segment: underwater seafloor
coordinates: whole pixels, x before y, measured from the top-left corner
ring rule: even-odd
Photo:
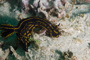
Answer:
[[[15,26],[16,26],[21,19],[33,16],[39,16],[47,19],[53,23],[57,25],[59,25],[60,31],[61,31],[61,35],[57,38],[52,38],[45,35],[45,31],[42,31],[40,34],[34,33],[32,38],[31,36],[29,40],[32,41],[32,40],[35,42],[31,42],[30,46],[28,48],[28,52],[25,52],[21,46],[18,42],[16,34],[13,35],[7,38],[3,38],[0,33],[0,60],[90,60],[90,0],[0,0],[0,25],[3,24],[11,24]],[[0,32],[1,34],[1,30]]]

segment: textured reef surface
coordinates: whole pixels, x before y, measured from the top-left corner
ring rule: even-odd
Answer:
[[[10,24],[14,26],[18,25],[19,21],[28,17],[30,17],[39,16],[39,17],[47,19],[51,23],[58,26],[59,30],[61,34],[59,37],[54,38],[46,35],[47,34],[47,30],[42,28],[37,28],[36,27],[35,32],[32,33],[32,36],[29,37],[30,44],[28,48],[28,52],[27,52],[21,47],[23,47],[23,43],[22,45],[18,39],[17,41],[17,37],[16,33],[13,35],[7,38],[3,38],[1,35],[2,30],[0,30],[0,60],[90,60],[90,0],[12,0],[0,0],[0,25],[5,24]],[[44,22],[46,22],[45,20]],[[49,34],[51,34],[50,32]],[[47,23],[48,25],[48,22]]]

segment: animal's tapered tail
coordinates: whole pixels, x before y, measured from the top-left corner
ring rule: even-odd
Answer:
[[[0,30],[4,30],[1,32],[1,36],[5,38],[10,36],[14,34],[16,31],[16,27],[12,25],[8,24],[2,24],[4,25],[0,25]]]

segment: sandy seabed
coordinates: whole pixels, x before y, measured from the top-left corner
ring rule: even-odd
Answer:
[[[59,26],[63,32],[62,31],[62,35],[61,35],[57,38],[51,38],[44,35],[40,35],[35,33],[34,36],[33,34],[35,40],[39,40],[40,41],[39,48],[38,50],[33,49],[32,51],[30,48],[28,53],[26,53],[26,56],[27,60],[30,60],[28,59],[33,60],[90,60],[90,4],[81,4],[79,5],[74,5],[74,7],[72,11],[71,17],[69,18],[65,18],[65,20],[61,19],[60,21],[57,17],[58,21],[59,24],[60,22],[60,26]],[[6,15],[10,16],[11,14],[10,10],[8,10],[12,7],[10,7],[10,3],[9,5],[6,1],[3,5],[4,6],[0,6],[0,15],[2,15],[2,16]],[[3,57],[4,55],[4,50],[3,52],[1,47],[0,50],[0,57]],[[17,16],[17,15],[21,12],[16,11],[15,19]],[[27,16],[28,15],[24,15],[22,12],[23,16]],[[12,16],[14,15],[13,13]],[[23,58],[22,55],[21,57]]]

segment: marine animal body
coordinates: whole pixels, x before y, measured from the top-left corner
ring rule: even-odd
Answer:
[[[29,39],[29,38],[32,34],[35,28],[40,27],[44,28],[46,31],[46,35],[50,36],[51,37],[58,37],[60,34],[60,30],[59,32],[58,26],[43,18],[39,17],[29,17],[24,19],[23,19],[20,21],[19,22],[17,26],[14,26],[10,24],[6,24],[0,25],[0,29],[3,30],[1,34],[1,36],[5,38],[10,36],[14,34],[15,32],[17,35],[17,39],[21,41],[23,44],[25,51],[28,51],[28,47],[30,43],[28,39]]]

